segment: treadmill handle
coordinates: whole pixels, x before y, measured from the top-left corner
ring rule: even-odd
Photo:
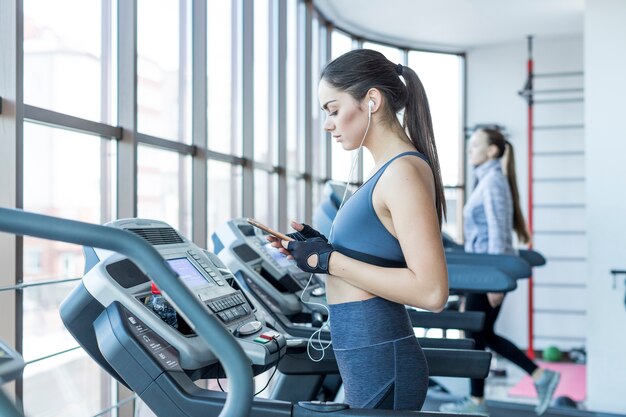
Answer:
[[[165,261],[155,248],[133,233],[119,229],[22,211],[0,207],[0,230],[17,235],[25,235],[110,250],[126,256],[136,264],[159,288],[167,293],[190,321],[196,332],[205,342],[221,363],[229,379],[231,389],[219,417],[247,417],[250,413],[254,391],[251,364],[241,347],[222,325],[213,317],[187,287],[183,285],[178,276]]]

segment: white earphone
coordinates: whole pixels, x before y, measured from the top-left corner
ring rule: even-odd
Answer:
[[[303,297],[307,290],[312,280],[313,274],[310,274],[309,280],[300,295],[300,300],[305,304],[321,306],[327,313],[327,319],[309,338],[307,344],[307,354],[313,362],[319,362],[323,360],[325,355],[325,350],[331,346],[332,340],[325,343],[321,339],[321,333],[325,327],[329,327],[330,312],[327,306],[322,304],[309,301],[305,301]],[[345,203],[348,191],[348,186],[351,182],[352,177],[358,158],[358,149],[361,149],[370,127],[372,110],[375,105],[374,101],[370,99],[368,102],[368,121],[364,135],[358,148],[352,163],[342,200],[338,208],[339,211]],[[332,242],[332,238],[334,229],[334,220],[333,218],[329,233],[328,240]],[[314,358],[311,354],[311,349],[322,353],[319,358]]]

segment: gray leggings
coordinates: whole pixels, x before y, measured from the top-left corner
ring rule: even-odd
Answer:
[[[424,402],[428,386],[428,367],[422,350],[414,334],[405,306],[377,297],[368,300],[329,305],[330,311],[330,325],[333,348],[344,385],[346,403],[355,408],[371,408],[419,411]]]

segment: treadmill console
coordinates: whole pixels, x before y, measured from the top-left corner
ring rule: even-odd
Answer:
[[[83,278],[81,285],[65,300],[61,308],[61,314],[68,329],[87,351],[98,361],[99,353],[88,342],[94,335],[100,338],[107,331],[101,329],[103,317],[92,319],[97,331],[87,335],[80,323],[85,321],[84,314],[95,309],[94,317],[98,312],[98,305],[104,310],[116,304],[116,312],[109,312],[107,326],[117,326],[142,345],[157,363],[161,364],[165,370],[183,370],[200,378],[216,377],[217,359],[194,330],[194,325],[183,315],[166,293],[162,294],[177,312],[177,326],[167,324],[148,304],[151,295],[151,280],[129,259],[119,254],[85,247],[86,252],[94,252],[86,258],[97,260]],[[245,292],[240,289],[231,272],[215,255],[198,247],[164,222],[138,219],[124,219],[107,224],[107,226],[123,229],[136,234],[151,243],[182,282],[218,321],[236,338],[252,362],[254,374],[259,373],[273,366],[286,351],[286,341],[283,335],[266,327],[264,317],[257,317],[257,309]],[[98,339],[98,348],[102,348],[101,343]]]
[[[240,285],[249,291],[265,309],[269,316],[266,320],[273,320],[272,325],[292,336],[308,337],[313,329],[322,325],[328,312],[322,305],[326,305],[324,280],[320,276],[301,271],[293,260],[288,259],[268,243],[266,233],[248,224],[244,218],[231,220],[217,228],[212,237],[215,251],[223,263],[232,271]],[[306,294],[302,293],[306,287]]]

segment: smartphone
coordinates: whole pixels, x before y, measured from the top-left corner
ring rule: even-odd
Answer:
[[[289,241],[293,241],[294,239],[286,235],[276,231],[261,223],[251,218],[247,218],[247,222],[251,225],[260,229],[273,236],[278,238],[279,239]]]

